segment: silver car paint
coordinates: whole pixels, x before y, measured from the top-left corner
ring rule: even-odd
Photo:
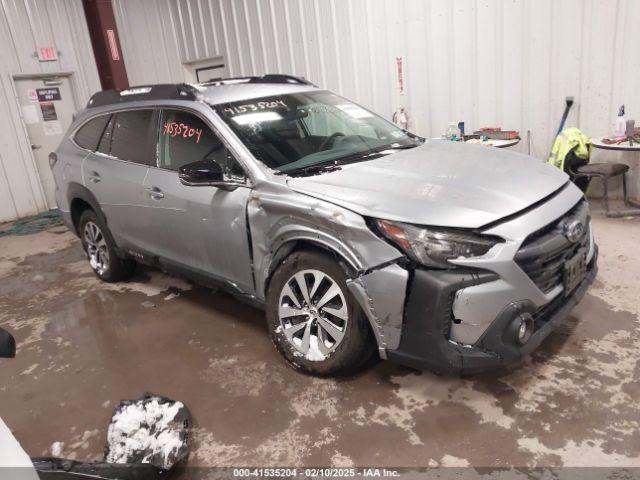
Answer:
[[[55,192],[56,200],[62,219],[69,223],[71,218],[70,205],[70,200],[67,196],[67,191],[65,187],[72,183],[83,184],[83,176],[82,167],[85,159],[90,153],[77,147],[70,141],[66,140],[66,136],[57,150],[58,161],[53,168],[54,179],[56,183],[56,188]]]
[[[144,181],[145,203],[146,211],[138,221],[148,223],[145,235],[147,250],[174,263],[209,273],[219,278],[231,280],[241,290],[253,294],[253,283],[250,250],[248,242],[246,207],[251,190],[247,187],[240,187],[230,191],[209,186],[197,187],[185,186],[178,180],[178,172],[150,167]]]
[[[465,145],[437,140],[432,140],[420,147],[400,151],[378,159],[345,166],[340,170],[317,176],[289,179],[288,184],[294,190],[339,204],[362,215],[417,224],[450,227],[475,228],[493,222],[523,209],[550,194],[567,182],[568,177],[556,169],[529,156],[476,145]]]
[[[147,166],[120,160],[97,153],[92,153],[85,158],[82,166],[83,178],[83,183],[94,195],[102,207],[105,214],[109,221],[109,228],[114,237],[118,238],[123,247],[135,245],[141,247],[146,244],[143,240],[148,224],[144,221],[146,208],[144,204],[145,200],[142,184],[148,170]]]
[[[367,270],[402,257],[401,253],[374,234],[361,216],[342,207],[311,197],[292,192],[283,184],[275,182],[262,182],[255,187],[249,199],[247,210],[254,253],[254,267],[256,278],[256,292],[260,298],[264,298],[267,280],[286,246],[298,241],[312,242],[332,251],[343,261],[353,275],[358,275]]]
[[[193,228],[192,235],[171,240],[173,245],[198,243],[196,252],[211,270],[217,262],[220,275],[248,295],[264,301],[270,273],[298,241],[311,242],[330,250],[344,263],[351,275],[349,287],[370,321],[383,357],[386,349],[397,348],[400,337],[408,272],[394,263],[402,254],[371,231],[363,216],[379,217],[419,224],[476,228],[516,212],[542,199],[565,183],[567,176],[530,157],[479,147],[456,145],[446,142],[429,142],[423,147],[394,153],[374,161],[345,166],[342,170],[306,178],[294,178],[278,175],[255,159],[209,105],[236,100],[311,90],[308,86],[282,85],[230,85],[205,89],[200,101],[141,101],[116,106],[91,108],[80,113],[72,130],[94,115],[129,108],[185,108],[202,116],[227,144],[247,173],[247,187],[238,188],[235,195],[220,195],[229,203],[230,213],[218,218],[219,233],[232,232],[225,247],[216,253],[215,241],[206,238],[212,231],[202,226],[213,219],[181,206],[168,207],[185,213],[180,229]],[[490,231],[505,237],[507,244],[489,252],[491,258],[459,260],[460,264],[479,262],[499,273],[513,294],[509,298],[530,298],[540,305],[546,299],[512,262],[517,246],[528,233],[557,218],[581,197],[579,190],[571,185],[550,202]],[[77,181],[85,152],[67,138],[58,150],[60,160],[53,170],[60,190],[58,201],[63,214],[69,215],[68,199],[62,187],[70,181]],[[180,187],[176,174],[174,195],[201,195],[199,213],[221,190],[213,187]],[[235,270],[229,264],[236,260],[244,264],[248,256],[248,243],[232,241],[248,229],[251,241],[252,257],[245,269]],[[466,324],[454,334],[455,338],[468,341],[488,324],[475,320],[476,328],[467,328]],[[459,293],[456,303],[459,313],[467,317],[463,305],[475,298],[473,286]],[[146,199],[145,209],[134,209],[132,221],[143,226],[148,209],[158,206]],[[484,304],[500,303],[499,289],[483,297]],[[140,184],[140,190],[153,186],[147,172]],[[178,262],[190,265],[199,259],[174,256]],[[157,229],[144,243],[153,244],[159,233]],[[246,211],[247,224],[240,219],[241,211]],[[166,235],[178,235],[173,227]],[[111,200],[100,205],[107,209]],[[253,282],[247,281],[250,270]]]

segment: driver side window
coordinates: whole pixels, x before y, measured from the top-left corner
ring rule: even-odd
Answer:
[[[176,171],[182,166],[201,160],[207,160],[214,161],[222,167],[226,177],[236,179],[244,179],[245,173],[240,165],[216,134],[208,127],[206,123],[197,116],[188,112],[177,110],[163,110],[160,124],[159,139],[159,167]]]

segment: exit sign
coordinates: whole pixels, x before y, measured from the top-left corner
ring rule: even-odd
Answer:
[[[58,60],[58,53],[56,48],[52,47],[40,47],[38,50],[38,58],[40,62],[53,61]]]

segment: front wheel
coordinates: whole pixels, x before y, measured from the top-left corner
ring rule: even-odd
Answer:
[[[318,376],[343,375],[352,373],[370,359],[375,349],[375,342],[366,318],[347,288],[345,270],[330,256],[320,252],[297,252],[286,258],[274,274],[267,295],[267,317],[270,335],[277,349],[293,368]]]

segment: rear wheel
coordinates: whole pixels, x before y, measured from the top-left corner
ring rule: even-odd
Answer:
[[[82,243],[90,265],[95,274],[102,280],[108,282],[116,282],[130,278],[135,269],[135,262],[128,259],[123,259],[118,256],[115,248],[115,244],[107,227],[96,214],[93,210],[85,210],[80,217],[79,226],[78,230],[80,234]]]
[[[270,335],[276,347],[293,368],[315,375],[322,376],[351,374],[370,359],[375,349],[375,343],[366,318],[348,290],[346,283],[347,277],[343,268],[330,256],[321,252],[295,252],[283,262],[274,274],[269,286],[267,297],[267,313]]]

